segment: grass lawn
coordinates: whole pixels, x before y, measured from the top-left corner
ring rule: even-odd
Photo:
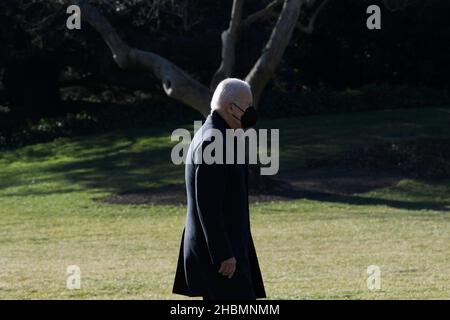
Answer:
[[[94,199],[114,193],[183,182],[183,168],[170,163],[170,133],[174,128],[159,129],[118,131],[100,135],[59,139],[54,142],[23,147],[0,153],[0,298],[101,299],[165,299],[182,298],[171,293],[185,211],[184,206],[118,205],[107,204]],[[253,204],[251,208],[253,234],[269,299],[383,299],[450,298],[450,181],[430,182],[406,179],[393,186],[357,195],[381,201],[353,204],[336,201],[316,201],[307,199]],[[280,128],[280,170],[287,171],[303,166],[308,161],[333,158],[354,145],[422,137],[449,136],[450,110],[446,109],[385,111],[309,117],[262,122],[262,127]],[[81,290],[66,289],[66,267],[77,264],[81,269]],[[369,291],[366,284],[368,265],[378,265],[381,271],[381,290]],[[440,205],[427,207],[423,203]]]

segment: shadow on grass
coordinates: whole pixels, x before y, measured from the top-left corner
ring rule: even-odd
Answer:
[[[286,199],[295,200],[300,199],[304,199],[341,204],[365,206],[385,206],[393,208],[409,210],[425,210],[446,211],[450,212],[450,202],[424,201],[409,201],[366,197],[355,195],[343,195],[314,191],[297,189],[289,192],[284,192],[281,196]]]
[[[0,190],[17,187],[17,190],[5,191],[3,195],[18,196],[45,195],[58,194],[65,190],[69,192],[85,190],[93,193],[99,191],[104,192],[119,193],[143,188],[158,187],[171,183],[178,183],[183,181],[183,166],[177,166],[171,163],[171,146],[167,143],[161,143],[161,136],[151,137],[155,134],[154,130],[136,130],[131,133],[125,133],[121,132],[97,136],[93,139],[86,138],[72,139],[66,144],[59,142],[54,149],[49,144],[31,146],[3,156],[4,163],[24,163],[23,169],[12,168],[0,172]],[[45,148],[46,153],[40,148]],[[155,133],[161,135],[161,131]],[[148,140],[143,141],[143,137]]]
[[[371,197],[354,194],[340,194],[300,188],[287,183],[283,183],[281,188],[264,193],[254,194],[250,194],[249,199],[251,203],[256,203],[276,201],[288,201],[304,199],[324,202],[356,206],[385,206],[393,208],[416,211],[421,210],[450,211],[450,201],[409,201]],[[112,195],[104,198],[94,199],[99,201],[114,204],[151,205],[186,205],[186,195],[183,183],[156,188],[152,188],[130,191]]]
[[[51,183],[53,179],[63,179],[74,187],[61,186],[51,186],[47,189],[29,188],[6,194],[13,196],[37,196],[68,193],[85,189],[90,191],[93,196],[98,190],[111,193],[110,197],[101,200],[109,203],[124,204],[170,204],[183,205],[186,201],[183,180],[184,166],[174,166],[170,159],[171,147],[163,145],[153,145],[149,148],[142,147],[136,148],[134,137],[128,137],[120,146],[104,147],[108,140],[101,142],[85,142],[90,146],[84,149],[78,145],[66,151],[72,154],[74,148],[81,156],[68,162],[53,163],[44,169],[48,177],[35,178],[38,183]],[[250,195],[250,202],[284,201],[304,199],[340,204],[364,206],[382,206],[410,210],[425,210],[450,211],[450,201],[445,197],[439,198],[440,194],[434,194],[432,190],[422,190],[395,185],[406,177],[390,173],[372,172],[360,172],[351,168],[320,168],[312,170],[308,169],[298,172],[288,172],[282,177],[282,188],[265,193]],[[392,186],[396,186],[396,191],[401,193],[403,199],[412,196],[416,200],[410,201],[395,199],[383,199],[376,196],[360,195],[360,194]],[[0,188],[4,188],[12,183],[20,185],[25,183],[18,173],[3,175],[10,183],[0,182]],[[439,182],[430,182],[432,186]],[[447,188],[449,183],[443,183]]]
[[[182,173],[183,167],[172,165],[170,158],[171,148],[162,147],[157,149],[153,148],[151,151],[127,152],[119,152],[98,155],[85,159],[61,165],[57,165],[48,169],[56,173],[63,173],[64,178],[82,186],[88,189],[101,189],[108,192],[119,193],[139,189],[151,187],[159,187],[165,185],[170,182],[182,179]]]
[[[18,186],[17,190],[8,194],[18,196],[57,194],[83,190],[93,194],[98,191],[108,192],[120,197],[119,203],[136,203],[136,198],[143,203],[161,203],[161,198],[174,198],[177,203],[185,203],[184,188],[182,184],[184,167],[173,165],[170,158],[171,148],[168,142],[172,128],[159,128],[147,130],[130,130],[79,138],[60,141],[23,148],[2,157],[2,163],[8,164],[17,161],[25,164],[23,169],[9,169],[0,173],[0,190]],[[300,160],[308,164],[308,159],[329,159],[351,145],[401,137],[433,134],[435,130],[441,135],[441,128],[448,128],[448,116],[442,112],[418,111],[410,111],[406,113],[401,110],[394,112],[360,113],[321,117],[321,116],[297,119],[282,119],[269,122],[270,127],[279,127],[282,131],[283,146],[282,159],[283,167],[298,166]],[[288,185],[280,191],[272,191],[267,194],[251,195],[251,201],[262,201],[308,199],[326,202],[353,205],[380,205],[409,210],[430,210],[449,211],[450,197],[440,194],[418,194],[417,190],[408,189],[401,191],[401,197],[384,199],[374,195],[369,196],[360,194],[383,188],[393,186],[400,180],[394,179],[385,185],[370,184],[363,190],[349,188],[349,192],[340,192],[341,184],[333,190],[326,188],[315,188],[307,184]],[[27,186],[34,175],[40,183],[50,183],[44,188]],[[331,177],[323,175],[323,187]],[[359,176],[352,180],[366,181],[367,177]],[[29,163],[37,166],[25,167]],[[411,197],[413,201],[403,200]],[[288,171],[288,177],[293,175]]]
[[[351,205],[379,205],[408,210],[425,210],[450,211],[450,184],[448,179],[417,180],[398,170],[383,170],[365,169],[340,165],[334,165],[325,167],[297,170],[282,174],[279,177],[285,185],[278,191],[278,195],[287,199],[305,199]],[[376,194],[366,194],[374,191],[379,191],[387,197],[383,198]],[[406,179],[411,182],[399,184]]]

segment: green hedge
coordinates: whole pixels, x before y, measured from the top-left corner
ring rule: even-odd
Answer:
[[[200,115],[194,110],[162,95],[153,95],[151,99],[132,104],[115,104],[100,108],[92,108],[86,107],[85,110],[96,110],[76,113],[71,113],[64,117],[55,119],[44,119],[28,124],[17,130],[7,137],[0,132],[0,148],[14,147],[27,144],[49,141],[59,137],[104,132],[119,129],[159,127],[163,126],[174,127],[185,124],[192,123],[196,119],[201,119]],[[450,107],[450,92],[447,90],[424,87],[378,85],[369,85],[358,89],[350,89],[342,91],[335,91],[323,88],[307,90],[300,92],[272,91],[267,93],[263,98],[259,109],[262,118],[268,119],[306,115],[363,111],[386,109],[407,108]]]
[[[430,107],[443,107],[450,106],[450,92],[447,90],[428,87],[376,85],[369,85],[356,89],[349,89],[342,91],[335,91],[323,88],[308,90],[301,92],[287,92],[273,91],[266,94],[261,102],[260,111],[262,117],[269,118],[275,118],[315,114],[338,113],[387,109],[425,108]]]

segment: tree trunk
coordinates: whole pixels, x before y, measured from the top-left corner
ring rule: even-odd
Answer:
[[[234,0],[233,3],[231,17],[230,21],[229,28],[222,33],[222,60],[221,64],[219,68],[214,75],[211,82],[210,88],[213,92],[219,83],[226,78],[231,77],[234,70],[235,62],[235,49],[237,41],[238,32],[242,18],[242,12],[243,8],[244,0]]]
[[[149,71],[161,80],[162,86],[167,95],[190,106],[200,112],[204,117],[210,113],[210,101],[212,92],[220,81],[232,75],[235,63],[235,49],[239,33],[251,24],[271,16],[282,0],[275,0],[259,11],[248,16],[243,20],[242,15],[244,0],[234,0],[232,8],[229,27],[222,35],[222,62],[212,79],[209,88],[200,83],[170,61],[153,52],[149,52],[130,47],[122,40],[106,18],[84,0],[73,0],[72,3],[80,6],[83,18],[87,20],[92,27],[98,31],[109,47],[117,64],[123,69]],[[245,78],[252,88],[255,106],[257,106],[264,88],[274,74],[291,39],[293,31],[296,26],[303,7],[311,8],[319,3],[314,12],[307,29],[312,30],[316,15],[322,8],[326,0],[304,0],[284,0],[283,7],[269,39],[256,63]]]
[[[207,116],[210,111],[210,105],[211,93],[209,89],[193,78],[177,66],[168,60],[154,53],[144,51],[130,47],[120,38],[116,31],[105,17],[99,13],[97,9],[88,4],[85,0],[74,0],[73,2],[80,6],[83,18],[100,34],[109,47],[118,66],[125,70],[139,70],[152,72],[157,77],[161,80],[164,91],[169,96],[190,106],[200,112],[203,116]]]

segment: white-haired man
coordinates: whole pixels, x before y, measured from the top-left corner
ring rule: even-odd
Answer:
[[[225,142],[227,129],[249,128],[255,124],[257,119],[256,111],[252,105],[252,94],[250,86],[242,80],[231,78],[222,81],[216,88],[211,103],[211,113],[200,130],[198,130],[189,148],[187,156],[185,175],[187,195],[187,214],[181,242],[177,268],[173,289],[173,293],[191,296],[200,296],[207,300],[228,299],[253,299],[266,297],[265,290],[250,229],[248,198],[248,180],[247,165],[227,162],[209,164],[197,160],[203,157],[202,151],[214,141],[214,135],[207,134],[213,129],[221,133]],[[226,150],[227,143],[223,143],[223,160],[230,150]]]

